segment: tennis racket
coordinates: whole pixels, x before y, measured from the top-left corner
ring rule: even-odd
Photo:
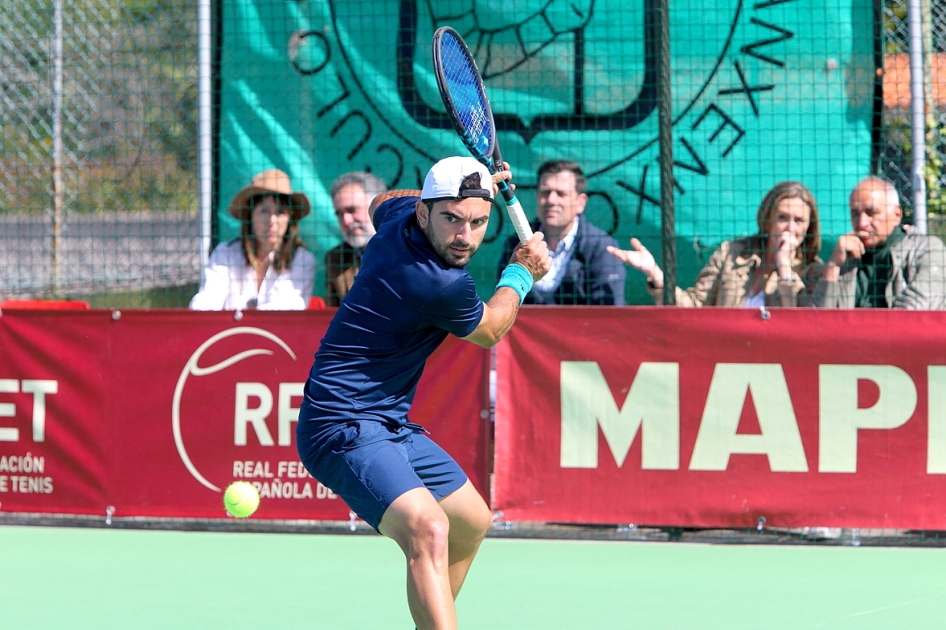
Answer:
[[[437,29],[433,38],[433,65],[438,87],[448,115],[463,143],[473,156],[495,174],[504,167],[496,135],[493,116],[482,78],[469,49],[460,35],[451,27],[445,26]],[[527,242],[533,234],[520,203],[504,179],[499,185],[510,218],[521,242]]]

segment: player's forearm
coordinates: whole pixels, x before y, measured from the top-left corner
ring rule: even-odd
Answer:
[[[508,332],[514,323],[520,306],[520,299],[516,291],[508,287],[499,287],[489,301],[484,304],[484,312],[480,323],[474,331],[464,339],[486,348],[490,348],[500,341]]]

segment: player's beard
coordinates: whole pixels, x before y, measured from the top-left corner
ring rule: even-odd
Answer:
[[[447,266],[455,268],[464,268],[478,249],[478,245],[472,243],[462,244],[455,241],[447,242],[439,239],[428,223],[428,224],[423,230],[435,252]],[[459,255],[450,248],[455,242],[457,246],[466,248],[463,255]]]

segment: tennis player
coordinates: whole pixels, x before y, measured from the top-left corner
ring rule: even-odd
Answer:
[[[297,425],[297,443],[301,459],[312,476],[343,498],[352,510],[382,534],[396,541],[407,558],[407,602],[418,629],[456,629],[455,599],[491,522],[491,512],[458,464],[407,416],[426,360],[450,333],[484,347],[492,347],[508,332],[531,285],[549,271],[552,262],[540,232],[513,252],[510,262],[487,304],[478,297],[473,280],[465,268],[484,238],[497,182],[512,176],[508,169],[494,176],[472,157],[450,157],[436,163],[428,172],[422,191],[393,190],[379,195],[368,209],[377,232],[366,248],[358,276],[323,337],[308,379]]]

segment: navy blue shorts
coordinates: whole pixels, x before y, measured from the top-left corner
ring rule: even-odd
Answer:
[[[374,421],[354,421],[345,423],[327,423],[316,432],[299,434],[297,440],[301,460],[310,474],[325,486],[341,497],[356,514],[377,530],[384,513],[394,500],[409,490],[425,486],[438,501],[459,489],[467,480],[467,476],[452,457],[418,428],[396,428]]]

